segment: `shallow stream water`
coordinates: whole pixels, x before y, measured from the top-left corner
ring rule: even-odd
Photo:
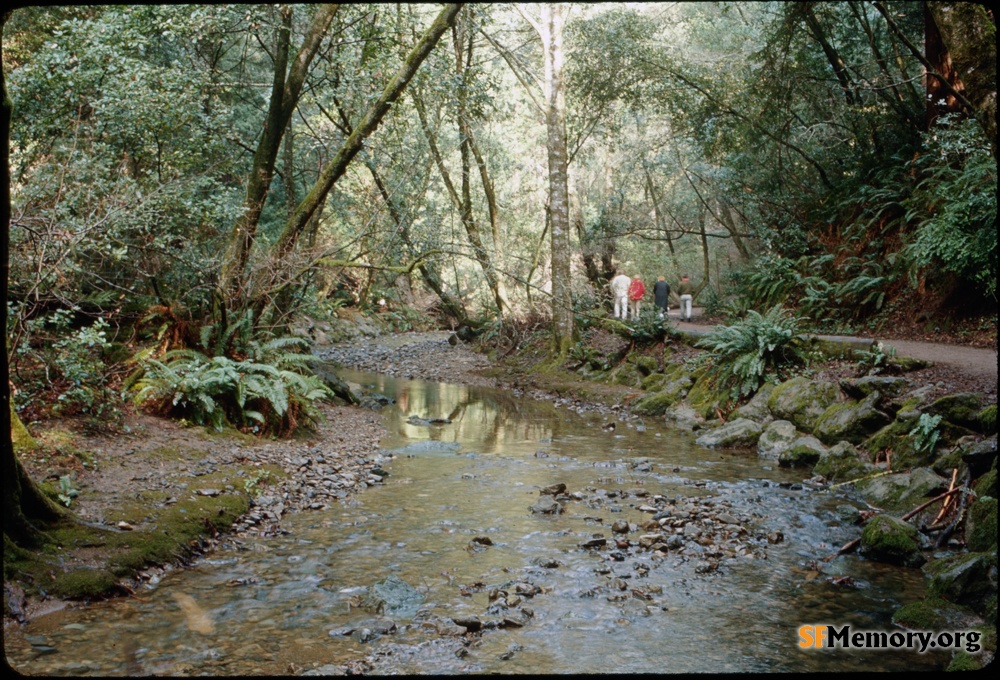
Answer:
[[[850,499],[801,485],[802,471],[788,471],[751,453],[722,452],[698,447],[691,433],[668,429],[656,421],[620,423],[611,432],[606,415],[573,411],[487,389],[389,378],[347,371],[345,377],[396,399],[386,412],[390,434],[380,445],[394,456],[381,466],[389,473],[384,483],[330,508],[283,519],[287,534],[220,549],[190,568],[172,572],[135,598],[53,613],[4,634],[7,664],[25,675],[283,675],[332,672],[344,663],[367,657],[366,672],[384,674],[495,673],[721,673],[937,670],[948,661],[940,655],[910,651],[801,650],[797,630],[802,624],[849,624],[864,630],[893,630],[890,617],[900,605],[922,598],[924,582],[919,570],[886,567],[847,556],[821,561],[858,533],[840,519],[839,508]],[[640,528],[628,536],[634,542],[652,516],[642,505],[658,496],[677,501],[689,499],[741,518],[756,537],[782,535],[780,542],[758,541],[750,554],[722,559],[716,570],[702,571],[703,561],[678,554],[584,549],[579,545],[597,535],[612,538],[611,523],[624,519]],[[370,640],[342,633],[374,616],[359,606],[369,587],[393,574],[415,588],[423,598],[419,609],[395,615],[396,631]],[[441,634],[434,623],[469,616],[490,620],[491,592],[530,582],[539,592],[519,603],[532,614],[521,626],[485,630],[471,640]],[[530,512],[541,488],[558,483],[579,495],[554,516]],[[432,417],[451,421],[428,426]]]

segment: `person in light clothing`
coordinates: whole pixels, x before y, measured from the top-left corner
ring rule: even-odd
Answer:
[[[693,294],[694,288],[687,275],[683,275],[677,289],[680,300],[680,313],[681,319],[690,322],[692,318],[692,314]]]
[[[627,303],[630,280],[628,276],[624,274],[619,274],[611,280],[610,285],[614,299],[614,318],[625,320],[627,316]]]

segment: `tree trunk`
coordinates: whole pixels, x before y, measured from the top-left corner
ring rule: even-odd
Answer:
[[[549,176],[549,193],[548,212],[551,236],[552,316],[552,351],[555,358],[563,357],[576,339],[571,294],[571,256],[568,178],[568,157],[566,131],[563,31],[567,10],[565,4],[541,4],[541,19],[535,23],[522,8],[521,14],[531,21],[542,40],[544,56],[544,79],[546,139]]]
[[[990,141],[993,154],[996,159],[996,100],[997,96],[996,75],[996,27],[992,12],[984,4],[968,2],[928,2],[926,6],[956,74],[961,77],[966,96],[975,108],[975,115],[982,125]]]
[[[273,178],[276,160],[282,140],[300,96],[308,69],[322,42],[338,9],[337,5],[327,4],[319,7],[296,57],[289,68],[288,63],[292,13],[291,7],[281,7],[282,24],[278,32],[271,94],[267,116],[254,156],[253,166],[248,180],[243,212],[232,229],[221,272],[217,292],[221,304],[231,308],[239,308],[246,294],[244,273],[251,249],[255,241],[260,217]]]
[[[276,266],[293,249],[300,234],[310,218],[345,171],[352,160],[362,149],[365,139],[374,132],[384,117],[405,89],[421,64],[453,22],[462,5],[458,3],[446,5],[418,43],[409,53],[398,71],[366,113],[361,122],[345,141],[341,149],[322,171],[317,181],[286,224],[271,253],[272,266]]]
[[[23,468],[15,452],[12,432],[15,424],[20,425],[13,408],[10,389],[10,368],[8,360],[8,315],[3,313],[1,322],[3,345],[0,354],[0,445],[0,467],[2,471],[3,535],[17,545],[28,546],[38,544],[43,535],[36,522],[56,519],[62,515],[61,509],[44,495]],[[12,107],[7,94],[2,59],[0,54],[0,88],[3,100],[0,110],[0,128],[2,132],[2,183],[0,199],[0,277],[0,305],[7,310],[8,284],[10,271],[9,252],[9,233],[11,214],[9,156],[10,126]],[[0,32],[6,19],[5,13],[0,20]]]

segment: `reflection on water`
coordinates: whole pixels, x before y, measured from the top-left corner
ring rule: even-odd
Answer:
[[[817,568],[817,562],[855,535],[856,529],[840,526],[835,509],[845,500],[797,486],[801,476],[750,455],[710,451],[694,445],[692,435],[646,422],[644,430],[621,422],[614,432],[604,431],[605,417],[572,413],[489,390],[345,372],[345,377],[397,399],[386,412],[390,433],[382,447],[395,452],[385,483],[329,509],[286,520],[287,535],[260,540],[246,550],[224,549],[129,600],[52,614],[4,635],[7,661],[21,673],[43,675],[230,675],[293,674],[326,669],[369,655],[372,673],[633,673],[929,670],[941,667],[942,657],[908,652],[801,651],[795,629],[806,623],[851,623],[862,629],[889,630],[893,610],[923,595],[920,571],[891,568],[843,557]],[[643,526],[651,516],[638,508],[652,495],[714,503],[753,522],[753,531],[782,533],[785,541],[767,546],[766,559],[734,557],[715,573],[697,573],[696,560],[638,552],[616,561],[607,550],[586,551],[578,546],[595,535],[611,536],[610,525],[619,518]],[[532,582],[542,593],[526,599],[533,615],[524,627],[489,630],[469,646],[437,633],[436,624],[449,618],[488,617],[491,590],[515,582]],[[359,607],[369,586],[393,573],[419,590],[425,602],[416,617],[397,617],[397,632],[371,641],[340,633],[373,616]],[[581,495],[557,516],[529,512],[542,487],[558,482]],[[855,587],[833,585],[834,576],[850,576]]]

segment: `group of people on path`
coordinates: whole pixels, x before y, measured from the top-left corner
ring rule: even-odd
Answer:
[[[630,317],[634,321],[639,319],[640,306],[646,292],[645,286],[639,275],[630,277],[621,272],[611,280],[610,285],[614,299],[614,318],[624,320]],[[680,320],[691,321],[694,288],[687,275],[682,275],[676,289],[680,302]],[[659,276],[653,287],[654,303],[658,310],[659,317],[663,318],[669,311],[669,297],[671,289],[664,276]]]

